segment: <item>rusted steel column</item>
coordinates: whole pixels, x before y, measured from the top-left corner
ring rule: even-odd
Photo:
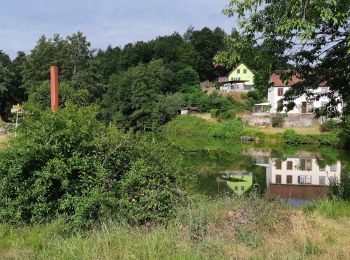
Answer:
[[[51,109],[54,113],[54,111],[58,111],[59,107],[59,84],[58,71],[58,67],[54,65],[51,65],[50,68],[50,78],[51,84],[50,82],[51,88]]]

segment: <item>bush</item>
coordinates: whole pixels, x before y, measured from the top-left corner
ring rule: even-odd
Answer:
[[[271,122],[273,127],[279,127],[279,128],[283,127],[284,120],[286,116],[283,114],[278,114],[276,115],[271,117]]]
[[[208,136],[209,132],[210,127],[211,129],[211,124],[205,120],[198,117],[186,115],[184,116],[178,116],[163,127],[163,131],[169,134],[175,135],[180,137],[183,136],[191,137],[194,136]]]
[[[342,125],[341,138],[345,148],[350,150],[350,116],[348,116],[343,120]]]
[[[294,130],[288,129],[286,131],[285,129],[283,136],[285,143],[293,145],[313,145],[322,146],[320,145],[335,147],[339,147],[340,145],[340,139],[337,135],[333,133],[317,135],[298,135]]]
[[[232,119],[234,120],[225,121],[219,124],[214,125],[211,132],[211,136],[221,138],[231,138],[238,137],[242,134],[244,130],[244,127],[243,122],[237,119]]]
[[[211,117],[213,118],[217,118],[219,115],[219,110],[217,109],[211,109],[210,112]]]
[[[234,119],[236,116],[235,110],[231,110],[227,111],[223,113],[222,112],[221,119],[227,120]]]
[[[329,119],[331,120],[326,120],[321,126],[320,128],[321,132],[334,132],[338,131],[339,127],[339,123],[335,120],[333,119]]]
[[[112,218],[126,217],[129,222],[142,224],[148,221],[163,221],[173,216],[173,210],[181,200],[174,195],[174,190],[181,187],[183,173],[180,168],[181,158],[175,155],[167,144],[150,141],[144,137],[124,133],[111,126],[107,127],[96,119],[97,109],[91,107],[79,108],[69,105],[55,114],[48,111],[40,113],[33,111],[25,117],[24,122],[19,129],[17,137],[12,139],[8,149],[1,151],[0,158],[0,220],[9,223],[47,223],[62,216],[66,221],[78,226],[87,226],[103,219]]]
[[[283,135],[285,142],[285,143],[295,145],[295,144],[299,144],[300,143],[300,139],[298,134],[293,130],[291,129],[286,129],[283,134]]]

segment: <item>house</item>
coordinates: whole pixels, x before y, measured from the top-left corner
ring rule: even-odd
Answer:
[[[264,110],[264,106],[268,106],[269,113],[287,113],[286,109],[282,100],[286,92],[295,84],[301,81],[297,75],[293,75],[293,76],[290,80],[284,81],[281,78],[278,74],[275,73],[270,76],[270,82],[274,85],[268,89],[268,102],[261,104],[256,104],[255,106],[256,110],[260,111]],[[330,101],[328,97],[323,96],[318,100],[313,101],[309,100],[306,95],[302,95],[304,96],[299,97],[294,100],[295,106],[293,110],[288,111],[288,114],[313,114],[314,109],[323,107]],[[325,93],[329,92],[329,87],[320,85],[317,89],[313,90],[315,94],[320,93]],[[342,106],[340,103],[338,106],[338,111],[342,113]]]
[[[220,91],[223,92],[248,92],[253,90],[254,88],[254,75],[252,71],[243,63],[240,63],[236,68],[231,71],[227,77],[220,77],[218,80],[219,84],[221,84]]]
[[[304,201],[325,198],[329,194],[327,186],[334,186],[340,185],[342,165],[340,161],[338,161],[331,165],[328,165],[317,156],[313,154],[305,152],[301,152],[284,158],[269,158],[267,162],[255,164],[266,168],[266,172],[267,192],[271,197],[290,200],[293,204],[293,201],[297,203]]]
[[[217,178],[218,182],[226,182],[227,187],[238,195],[241,196],[251,188],[253,184],[253,173],[245,171],[228,171],[230,170],[226,171],[220,172],[221,176]]]

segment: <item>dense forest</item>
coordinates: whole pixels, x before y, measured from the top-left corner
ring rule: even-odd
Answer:
[[[63,108],[67,102],[80,106],[84,105],[95,104],[100,107],[100,118],[107,122],[112,122],[128,129],[152,130],[165,123],[175,116],[178,109],[185,106],[196,106],[202,112],[208,112],[212,108],[228,111],[233,109],[239,105],[234,99],[223,97],[217,94],[207,95],[200,89],[200,82],[207,81],[213,82],[220,76],[227,75],[228,71],[240,62],[244,61],[255,70],[262,66],[248,55],[243,56],[233,64],[228,63],[228,66],[218,66],[214,61],[217,54],[229,51],[227,42],[228,36],[222,29],[218,28],[212,30],[206,27],[200,30],[190,27],[183,36],[178,33],[166,36],[162,36],[147,42],[139,42],[127,44],[123,48],[109,46],[104,50],[91,49],[91,45],[83,33],[79,32],[65,38],[55,34],[52,39],[42,36],[29,54],[18,52],[17,57],[12,61],[6,53],[0,52],[0,74],[1,116],[3,120],[9,121],[11,116],[9,112],[12,105],[25,102],[27,106],[45,108],[49,108],[49,68],[52,63],[58,65],[60,76],[60,104]],[[257,75],[257,83],[263,86],[260,94],[250,92],[251,104],[265,96],[269,72],[274,68],[270,68]],[[243,54],[251,51],[242,50]]]

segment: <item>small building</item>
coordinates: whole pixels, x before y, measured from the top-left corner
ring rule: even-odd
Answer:
[[[178,114],[182,115],[197,114],[198,112],[198,108],[196,107],[185,107],[187,108],[183,108],[177,112],[180,113]]]
[[[221,85],[220,90],[222,92],[249,92],[253,90],[254,88],[254,75],[252,71],[243,63],[240,63],[236,68],[231,71],[227,77],[220,77],[218,80],[219,84]]]

